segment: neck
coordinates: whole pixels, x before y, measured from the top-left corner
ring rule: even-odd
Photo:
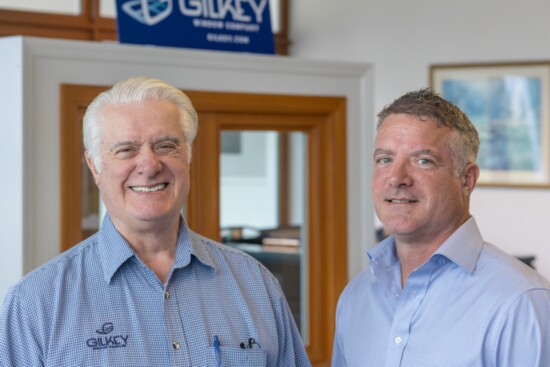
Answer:
[[[439,246],[434,244],[428,245],[412,246],[405,244],[400,244],[396,242],[397,255],[400,261],[401,267],[401,275],[402,287],[404,287],[407,279],[411,272],[418,268],[428,260],[432,254],[436,251]]]
[[[427,261],[432,255],[459,227],[467,221],[469,214],[454,224],[449,225],[445,228],[441,229],[437,232],[430,232],[426,231],[412,235],[404,235],[394,234],[396,245],[397,255],[401,265],[402,279],[402,286],[404,286],[409,275]]]
[[[143,226],[130,228],[124,225],[118,226],[115,222],[114,224],[117,229],[129,244],[138,256],[156,275],[163,285],[167,280],[174,263],[176,254],[179,225],[179,216],[177,220],[164,226],[157,223]]]

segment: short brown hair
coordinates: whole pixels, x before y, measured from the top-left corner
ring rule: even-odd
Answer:
[[[468,163],[475,162],[479,148],[479,137],[477,131],[465,113],[461,111],[458,107],[443,98],[438,94],[430,89],[426,88],[415,91],[409,92],[398,98],[381,110],[378,115],[377,130],[378,131],[386,118],[392,114],[405,114],[415,116],[421,120],[431,119],[441,126],[447,126],[457,133],[452,135],[449,141],[449,145],[455,166],[455,174],[459,175]]]

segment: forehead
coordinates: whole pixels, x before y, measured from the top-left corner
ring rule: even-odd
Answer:
[[[436,147],[441,147],[446,146],[448,136],[452,133],[452,129],[437,123],[434,119],[428,118],[420,118],[414,115],[402,114],[391,114],[382,123],[377,132],[375,144],[378,148],[381,145],[394,145],[398,147],[402,147],[414,145],[423,148],[427,146]]]
[[[171,102],[163,101],[150,100],[148,101],[106,105],[101,112],[101,129],[102,140],[110,140],[114,138],[118,139],[122,137],[131,138],[144,138],[162,135],[173,135],[178,136],[183,135],[183,130],[180,121],[180,115],[177,106]]]

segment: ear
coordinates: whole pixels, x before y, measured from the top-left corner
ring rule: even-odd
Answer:
[[[480,174],[479,168],[476,163],[468,163],[464,170],[462,178],[463,182],[463,188],[466,194],[470,194],[474,189]]]
[[[100,184],[100,175],[95,165],[91,156],[88,151],[85,151],[85,156],[87,165],[89,168],[94,178],[95,183],[99,188]]]

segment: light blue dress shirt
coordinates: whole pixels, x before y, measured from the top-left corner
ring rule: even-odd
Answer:
[[[332,367],[546,367],[550,366],[550,283],[527,266],[493,246],[483,241],[474,219],[470,218],[420,267],[410,274],[403,289],[401,285],[401,272],[393,238],[387,238],[369,252],[371,266],[351,281],[342,294],[338,303]]]
[[[237,250],[214,242],[194,233],[181,221],[175,262],[166,284],[162,284],[151,270],[142,263],[106,216],[101,231],[27,275],[9,291],[0,314],[0,365],[5,367],[144,366],[310,366],[302,341],[278,282],[263,266],[251,257]]]

